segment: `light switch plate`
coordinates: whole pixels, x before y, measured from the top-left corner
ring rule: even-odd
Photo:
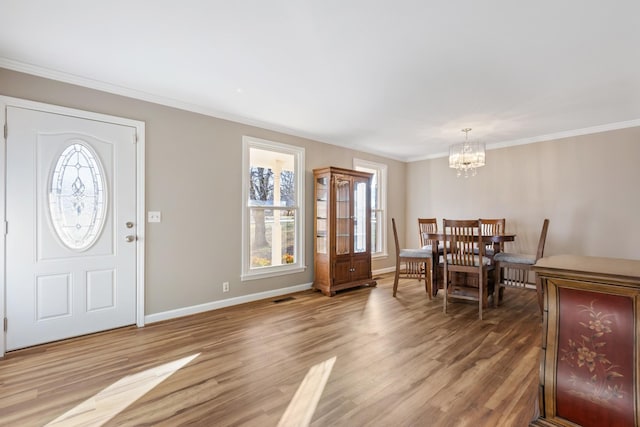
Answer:
[[[148,214],[148,222],[150,223],[157,222],[157,223],[161,222],[161,212],[159,211],[149,211]]]

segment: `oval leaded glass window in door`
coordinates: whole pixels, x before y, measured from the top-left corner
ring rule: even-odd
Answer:
[[[99,159],[88,146],[78,141],[73,141],[59,156],[50,177],[49,196],[49,204],[52,224],[58,236],[66,247],[75,250],[86,250],[95,243],[103,227],[106,209],[106,193],[103,169]]]

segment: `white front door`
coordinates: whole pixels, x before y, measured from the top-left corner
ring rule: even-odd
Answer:
[[[11,350],[136,323],[136,196],[136,127],[12,106],[7,106],[6,119],[8,129],[6,155],[6,316],[7,320],[6,349]]]

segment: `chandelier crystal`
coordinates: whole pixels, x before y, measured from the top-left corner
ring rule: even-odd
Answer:
[[[465,141],[451,146],[449,154],[449,167],[452,168],[457,169],[457,177],[464,176],[466,178],[470,176],[475,176],[477,172],[476,169],[485,165],[485,144],[477,141],[468,141],[468,132],[472,130],[471,128],[465,128],[461,130],[465,133]]]

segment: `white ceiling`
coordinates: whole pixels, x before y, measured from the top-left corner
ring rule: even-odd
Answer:
[[[482,140],[490,148],[616,128],[640,125],[640,0],[550,0],[528,1],[500,0],[182,0],[121,0],[99,1],[73,0],[0,0],[0,66],[166,104],[407,161],[439,156],[464,137],[461,128],[473,127],[470,137]]]

